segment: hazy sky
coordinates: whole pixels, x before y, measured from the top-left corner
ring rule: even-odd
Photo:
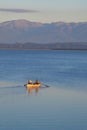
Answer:
[[[59,21],[70,22],[74,22],[87,21],[87,0],[0,0],[0,22],[11,20],[18,19],[25,19],[30,21],[43,22],[55,22]]]

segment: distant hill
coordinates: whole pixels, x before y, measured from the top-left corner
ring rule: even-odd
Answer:
[[[79,42],[79,43],[83,42],[86,43],[87,41],[87,22],[71,23],[58,22],[54,23],[46,23],[44,24],[36,22],[32,22],[25,20],[12,20],[14,21],[9,21],[1,23],[0,24],[0,43],[8,43],[13,44],[22,43],[35,43],[42,44],[51,43],[49,44],[56,43],[64,43],[66,42],[71,43],[75,42],[73,43]]]

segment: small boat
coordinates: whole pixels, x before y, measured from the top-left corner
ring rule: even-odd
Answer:
[[[40,88],[43,84],[45,87],[49,87],[49,86],[43,83],[40,83],[37,79],[35,83],[32,82],[32,80],[28,80],[28,83],[24,85],[27,89],[32,88]]]
[[[28,83],[23,86],[26,86],[26,88],[38,88],[42,85],[41,84],[37,79],[35,83],[32,82],[32,80],[28,80]]]
[[[40,83],[36,84],[37,83],[33,83],[31,84],[26,84],[25,86],[28,88],[40,88],[41,84]]]

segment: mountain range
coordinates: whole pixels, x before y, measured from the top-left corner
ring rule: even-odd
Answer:
[[[39,44],[48,43],[54,43],[75,42],[87,42],[87,22],[83,22],[75,23],[74,22],[70,23],[61,22],[49,23],[44,23],[32,22],[22,19],[18,20],[8,21],[1,23],[0,24],[0,43],[14,43],[12,44],[17,43],[28,43],[26,42],[33,43],[41,43]]]

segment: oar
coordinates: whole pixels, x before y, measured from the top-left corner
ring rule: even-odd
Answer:
[[[40,83],[43,85],[47,87],[51,87],[43,83]]]

